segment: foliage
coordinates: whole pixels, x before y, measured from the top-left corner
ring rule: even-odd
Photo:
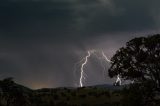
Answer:
[[[116,53],[112,58],[111,60],[112,62],[111,66],[109,70],[109,75],[110,77],[114,77],[119,74],[124,80],[133,80],[136,82],[142,82],[148,80],[152,80],[156,85],[157,91],[160,87],[160,36],[159,34],[151,36],[135,38],[126,43],[126,46],[119,49]]]

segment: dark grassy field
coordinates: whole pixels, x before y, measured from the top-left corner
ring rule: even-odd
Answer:
[[[105,88],[87,87],[83,87],[85,88],[69,89],[65,88],[55,89],[44,89],[38,90],[34,92],[35,97],[39,97],[39,100],[43,103],[52,103],[60,105],[61,104],[65,105],[82,106],[92,106],[96,105],[96,106],[100,105],[104,105],[117,103],[120,102],[121,98],[122,98],[119,92],[117,91],[112,91]]]

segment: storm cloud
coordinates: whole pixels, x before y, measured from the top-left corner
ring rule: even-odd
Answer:
[[[73,72],[74,68],[74,64],[86,55],[86,50],[93,49],[103,50],[110,59],[117,49],[124,45],[128,40],[138,36],[145,36],[150,34],[159,33],[160,23],[160,9],[159,5],[160,1],[156,0],[134,0],[130,1],[124,0],[1,0],[0,3],[0,69],[0,78],[10,77],[14,77],[16,81],[32,88],[51,87],[74,86],[78,81],[79,75],[74,76]],[[92,57],[90,60],[89,65],[86,69],[88,74],[89,74],[85,85],[90,85],[108,83],[114,82],[105,75],[107,79],[101,78],[102,73],[100,64]]]

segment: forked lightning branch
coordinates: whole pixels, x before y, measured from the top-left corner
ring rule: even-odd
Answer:
[[[83,87],[83,82],[85,78],[85,73],[84,75],[85,72],[84,67],[87,65],[88,61],[88,59],[92,56],[90,55],[97,54],[95,53],[99,51],[93,50],[89,50],[91,51],[87,51],[87,55],[80,61],[81,63],[80,71],[82,72],[80,72],[79,85],[81,87]],[[101,55],[106,62],[106,63],[110,63],[113,62],[109,59],[107,57],[103,51],[101,51]],[[121,80],[119,75],[117,75],[117,78],[116,83],[118,83],[118,81],[121,86]]]

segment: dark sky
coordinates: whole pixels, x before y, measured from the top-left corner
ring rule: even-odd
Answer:
[[[14,77],[17,82],[32,88],[52,87],[75,86],[78,84],[79,76],[79,68],[74,76],[74,64],[87,54],[86,50],[94,49],[99,50],[103,50],[108,57],[111,58],[118,48],[124,45],[128,40],[138,36],[145,36],[151,34],[159,33],[160,25],[160,1],[158,0],[94,0],[0,0],[0,79],[7,77]],[[109,79],[106,71],[105,76],[102,72],[102,68],[93,55],[89,61],[88,65],[85,69],[88,76],[86,79],[85,85],[90,85],[108,83],[112,83],[114,80]]]

